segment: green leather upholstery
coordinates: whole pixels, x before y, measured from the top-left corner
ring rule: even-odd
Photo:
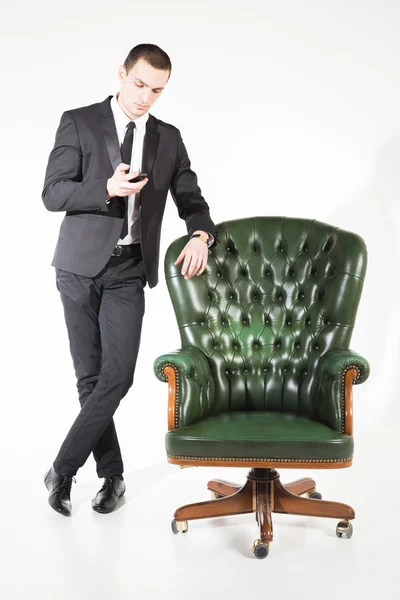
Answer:
[[[217,228],[219,242],[210,251],[208,265],[202,276],[184,280],[179,266],[173,264],[187,240],[186,236],[175,240],[168,248],[165,259],[165,273],[180,332],[182,348],[155,359],[154,368],[157,377],[165,382],[164,366],[171,365],[176,369],[178,381],[176,428],[166,434],[166,452],[172,456],[234,460],[243,458],[287,460],[342,461],[353,456],[353,438],[344,433],[344,374],[349,367],[355,367],[358,374],[355,383],[362,383],[369,376],[369,366],[366,360],[349,349],[350,342],[367,266],[367,253],[364,241],[356,234],[314,220],[279,217],[253,217],[220,223]]]

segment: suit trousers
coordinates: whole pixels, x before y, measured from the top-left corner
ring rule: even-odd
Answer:
[[[139,349],[143,317],[145,308],[144,293],[146,278],[139,243],[132,246],[135,254],[129,258],[112,256],[102,271],[93,278],[79,275],[56,268],[56,284],[62,301],[68,333],[71,354],[76,376],[78,393],[81,409],[62,444],[53,465],[57,473],[65,475],[75,475],[78,469],[83,466],[92,451],[94,456],[98,477],[106,477],[123,474],[123,462],[113,419],[113,415],[132,384]]]

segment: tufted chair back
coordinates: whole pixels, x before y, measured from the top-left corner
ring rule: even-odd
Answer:
[[[252,217],[220,223],[217,228],[219,242],[210,251],[207,268],[201,276],[186,281],[181,274],[181,265],[173,264],[187,240],[186,236],[173,242],[167,252],[165,262],[166,279],[178,323],[183,348],[193,346],[202,351],[208,362],[214,387],[213,405],[208,407],[208,415],[225,412],[261,410],[300,413],[319,417],[316,385],[319,361],[331,349],[348,349],[366,271],[367,253],[363,240],[357,235],[314,220],[280,217]]]

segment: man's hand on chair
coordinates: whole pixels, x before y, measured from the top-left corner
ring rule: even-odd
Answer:
[[[177,265],[183,261],[181,273],[186,280],[189,279],[195,275],[201,275],[204,271],[206,267],[208,259],[208,246],[206,242],[201,240],[198,236],[189,240],[176,260],[174,264]],[[204,234],[208,237],[207,233],[199,230],[193,233],[200,233]]]

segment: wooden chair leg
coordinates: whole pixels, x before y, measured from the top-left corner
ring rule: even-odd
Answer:
[[[313,479],[309,478],[302,478],[290,483],[284,484],[283,485],[285,489],[293,494],[300,495],[304,494],[311,491],[315,489],[317,483]]]
[[[175,521],[180,521],[242,514],[254,512],[255,508],[253,498],[253,492],[254,482],[249,480],[237,492],[229,496],[219,499],[190,504],[181,507],[176,510],[174,515]]]
[[[267,543],[273,541],[273,530],[271,512],[272,512],[273,494],[272,489],[273,483],[268,481],[262,482],[258,481],[256,484],[256,499],[257,519],[260,529],[260,538],[263,543]]]
[[[240,490],[243,487],[239,484],[237,484],[218,479],[215,479],[208,482],[207,486],[208,490],[209,490],[219,495],[224,496],[228,496],[233,494]]]
[[[279,480],[274,480],[274,501],[273,512],[298,515],[346,519],[346,520],[355,518],[355,513],[352,507],[342,503],[301,497],[290,492],[281,484]]]

